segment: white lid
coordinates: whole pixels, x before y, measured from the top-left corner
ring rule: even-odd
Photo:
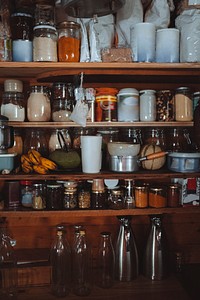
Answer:
[[[17,156],[17,153],[0,153],[0,158],[5,157],[12,157]]]
[[[117,186],[119,182],[119,180],[117,179],[104,179],[104,184],[110,189],[111,189]]]
[[[4,91],[7,92],[22,92],[23,90],[23,82],[19,80],[15,79],[8,79],[4,81]]]
[[[139,95],[139,91],[137,89],[133,88],[124,88],[122,89],[121,89],[117,95],[117,96],[120,95],[128,94],[133,95]]]
[[[140,92],[140,94],[147,93],[153,93],[153,94],[157,92],[155,90],[151,90],[149,89],[147,90],[140,90],[139,94]]]
[[[51,29],[55,31],[56,31],[56,28],[54,26],[48,25],[38,25],[34,27],[33,30],[46,28],[47,29]]]

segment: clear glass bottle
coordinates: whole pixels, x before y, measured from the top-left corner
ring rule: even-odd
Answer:
[[[20,92],[3,92],[2,98],[1,109],[1,115],[7,116],[6,117],[10,120],[8,121],[12,121],[23,122],[25,119],[25,109],[24,94]]]
[[[75,295],[80,296],[86,296],[90,294],[91,293],[92,285],[92,275],[91,266],[92,268],[91,259],[91,252],[88,244],[86,240],[86,234],[84,230],[80,230],[76,237],[76,238],[72,254],[72,258],[73,282],[73,291]]]
[[[58,59],[57,54],[57,31],[55,27],[54,26],[46,25],[38,25],[33,28],[34,35],[33,42],[33,61],[46,62],[57,62]]]
[[[64,21],[58,24],[58,60],[61,62],[79,62],[80,58],[80,45],[81,37],[80,26],[78,23],[71,21]]]
[[[64,297],[68,295],[70,291],[71,285],[71,250],[65,234],[65,227],[62,225],[57,225],[57,229],[55,241],[53,243],[50,250],[51,275],[51,291],[54,296],[59,297]]]
[[[12,241],[10,236],[9,236],[7,232],[7,227],[6,229],[5,224],[1,224],[0,233],[0,299],[4,300],[9,299],[17,299],[17,260],[14,248],[12,245]]]
[[[164,230],[162,226],[162,221],[160,216],[151,216],[150,218],[151,222],[151,226],[147,241],[147,242],[144,254],[143,263],[143,271],[144,275],[152,280],[162,280],[168,275],[169,271],[168,267],[169,265],[168,249],[167,244],[166,238]]]
[[[113,286],[114,280],[115,257],[115,255],[110,232],[101,232],[101,236],[100,245],[98,252],[97,263],[97,285],[103,288],[109,288]]]
[[[116,257],[115,270],[115,275],[117,280],[122,281],[130,281],[138,277],[139,269],[138,253],[135,238],[132,230],[131,223],[131,217],[127,216],[120,216],[118,218],[120,222],[120,226],[116,245],[115,253]]]
[[[45,86],[40,86],[36,85],[31,87],[31,91],[27,101],[27,117],[28,121],[35,122],[46,122],[50,121],[51,117],[51,104],[49,96],[48,88]]]

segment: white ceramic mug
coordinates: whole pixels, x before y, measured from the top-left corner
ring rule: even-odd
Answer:
[[[102,157],[102,136],[81,136],[81,149],[82,167],[82,171],[85,173],[99,173],[101,169]]]

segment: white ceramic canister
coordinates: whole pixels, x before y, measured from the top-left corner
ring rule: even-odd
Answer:
[[[158,29],[156,33],[156,62],[165,62],[174,63],[179,62],[179,46],[180,34],[178,29],[174,28],[166,28],[164,29]]]
[[[50,99],[48,95],[48,91],[47,87],[43,86],[32,86],[30,95],[27,101],[27,115],[28,121],[36,122],[39,121],[47,122],[50,121],[51,117],[51,106]]]
[[[156,28],[154,24],[152,23],[147,23],[143,22],[145,23],[138,23],[131,27],[131,34],[130,41],[131,47],[133,54],[133,61],[140,62],[154,62],[155,60],[155,54],[156,34]]]
[[[140,93],[140,121],[144,121],[143,122],[147,121],[151,122],[156,120],[156,91],[154,90],[141,90]]]
[[[121,89],[117,95],[117,100],[118,98],[117,105],[118,117],[118,121],[125,122],[130,122],[139,121],[139,93],[137,89],[133,88],[123,88],[125,89]]]
[[[7,92],[23,92],[23,82],[21,80],[13,79],[6,79],[4,82],[4,91]]]

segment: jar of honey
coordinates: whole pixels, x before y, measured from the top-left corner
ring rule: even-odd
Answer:
[[[149,192],[149,206],[153,208],[162,208],[167,206],[167,192],[165,187],[150,187]]]
[[[138,208],[144,208],[148,207],[148,185],[138,185],[134,187],[135,203],[135,207]]]
[[[78,23],[70,21],[65,21],[58,24],[58,60],[61,62],[79,62],[80,58],[80,26]]]

